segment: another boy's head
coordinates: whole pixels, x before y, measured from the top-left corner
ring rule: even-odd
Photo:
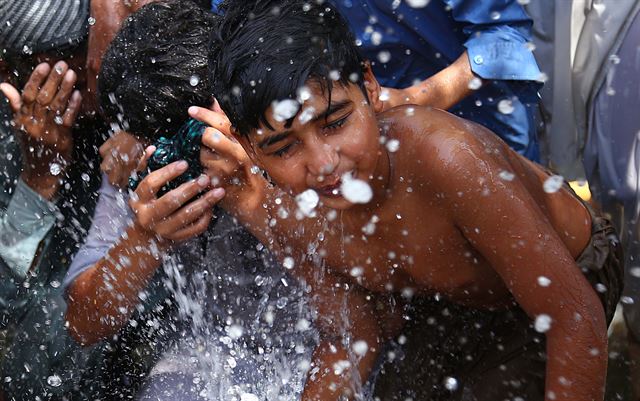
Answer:
[[[213,47],[216,56],[210,58],[214,79],[213,91],[230,120],[238,137],[255,162],[264,169],[278,185],[294,193],[298,193],[310,188],[315,189],[327,207],[343,208],[351,206],[339,192],[341,179],[346,173],[368,182],[377,167],[379,140],[376,112],[380,111],[379,86],[368,66],[358,53],[354,38],[345,21],[332,7],[314,1],[294,0],[230,0],[223,5],[224,21],[216,33],[220,48]]]
[[[164,0],[146,5],[129,17],[110,45],[103,59],[98,82],[99,103],[107,121],[120,123],[124,129],[135,135],[154,140],[162,136],[172,136],[188,119],[188,107],[192,105],[207,107],[212,103],[211,89],[207,72],[207,50],[213,28],[217,25],[219,17],[205,10],[190,0]]]

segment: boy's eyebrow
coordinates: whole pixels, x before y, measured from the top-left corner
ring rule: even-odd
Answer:
[[[326,119],[331,115],[343,109],[353,102],[347,99],[342,101],[330,104],[325,111],[316,116],[309,121],[314,123],[322,119]]]
[[[291,131],[286,131],[269,137],[264,139],[258,143],[258,147],[261,149],[268,146],[285,139],[291,134]]]
[[[330,104],[325,111],[312,118],[310,122],[314,123],[322,119],[326,119],[331,115],[343,109],[353,102],[350,100],[346,100]],[[269,137],[264,139],[258,143],[258,147],[262,149],[275,143],[285,139],[290,135],[292,131],[288,130],[283,132]]]

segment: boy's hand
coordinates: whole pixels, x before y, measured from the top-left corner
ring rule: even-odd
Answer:
[[[204,232],[209,225],[213,217],[213,206],[219,202],[225,195],[225,190],[221,188],[215,188],[207,192],[197,199],[190,201],[198,194],[208,189],[211,185],[210,179],[205,175],[184,184],[158,198],[156,196],[157,192],[165,185],[185,172],[188,167],[186,161],[177,161],[150,173],[138,186],[130,201],[130,205],[135,215],[135,224],[144,231],[157,237],[162,241],[180,242],[196,236]],[[146,161],[151,155],[155,149],[151,146],[147,151],[141,167],[146,166]]]
[[[249,213],[260,204],[264,197],[264,186],[266,179],[257,173],[249,157],[243,148],[230,134],[230,124],[226,116],[221,112],[198,107],[190,107],[189,112],[192,117],[209,125],[202,138],[202,147],[200,158],[205,172],[215,184],[225,185],[227,195],[222,201],[222,206],[229,211],[239,213]]]
[[[115,186],[121,188],[126,188],[128,184],[128,179],[135,170],[138,162],[144,153],[144,144],[136,137],[124,131],[118,131],[101,146],[99,150],[102,160],[100,167],[102,172],[106,174],[110,183]]]
[[[47,199],[51,199],[57,192],[60,182],[57,176],[71,163],[73,146],[72,128],[80,109],[82,98],[80,92],[74,89],[77,78],[76,73],[68,68],[66,62],[60,61],[52,68],[46,63],[39,64],[32,73],[21,94],[16,88],[6,83],[0,84],[0,88],[8,99],[14,114],[14,122],[19,131],[19,138],[23,155],[23,178],[28,185]]]

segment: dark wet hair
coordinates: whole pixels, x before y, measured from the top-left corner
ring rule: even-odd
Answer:
[[[355,39],[343,17],[332,7],[319,1],[299,0],[227,0],[220,7],[225,20],[215,31],[217,40],[211,44],[210,64],[213,86],[213,92],[233,125],[240,134],[245,135],[262,125],[270,128],[264,113],[275,100],[295,99],[297,90],[311,80],[316,81],[331,97],[332,79],[339,72],[339,79],[332,82],[342,85],[357,84],[364,90],[363,76],[364,63],[356,48]]]
[[[173,135],[188,119],[188,107],[192,105],[208,107],[212,100],[210,83],[207,71],[207,53],[212,31],[220,20],[218,16],[202,8],[195,2],[188,0],[166,0],[147,4],[129,17],[110,45],[103,59],[98,81],[98,96],[101,109],[107,121],[120,124],[121,128],[133,134],[152,139]]]

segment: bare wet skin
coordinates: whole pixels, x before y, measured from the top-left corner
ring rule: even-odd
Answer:
[[[437,110],[422,109],[416,118],[426,118],[447,131],[439,129],[430,132],[416,131],[417,124],[425,124],[406,117],[406,108],[398,108],[379,116],[380,126],[386,127],[387,140],[398,139],[401,144],[397,152],[389,152],[384,146],[380,146],[381,160],[388,159],[391,163],[380,168],[378,180],[392,183],[374,209],[378,220],[373,235],[344,233],[360,233],[371,219],[371,205],[357,206],[358,212],[349,211],[338,223],[330,224],[322,248],[327,252],[326,263],[347,276],[354,276],[353,267],[361,268],[362,274],[355,278],[359,284],[374,292],[396,292],[409,291],[416,294],[430,294],[439,293],[455,302],[476,307],[496,307],[513,303],[513,299],[502,279],[452,220],[450,205],[458,202],[462,205],[479,191],[491,200],[493,190],[505,180],[488,169],[474,188],[468,188],[469,193],[458,193],[458,199],[446,199],[447,195],[433,190],[428,174],[417,174],[412,171],[417,156],[413,151],[430,135],[449,136],[452,143],[461,140],[457,136],[472,131],[479,143],[465,151],[472,153],[479,149],[492,159],[530,194],[527,200],[543,222],[549,222],[564,245],[575,260],[586,246],[590,237],[590,215],[579,200],[564,187],[554,193],[546,193],[542,186],[549,176],[545,170],[513,152],[493,134],[478,126],[453,118]],[[550,239],[541,238],[533,226],[529,231],[516,237],[501,239],[513,242],[513,249],[526,246],[541,247]],[[433,159],[445,164],[452,162],[461,150],[440,146]],[[504,220],[495,230],[506,232],[512,222]],[[501,199],[492,205],[497,209],[510,207]],[[469,174],[462,165],[457,173]],[[523,202],[521,197],[513,202]],[[393,176],[386,179],[390,171]]]

